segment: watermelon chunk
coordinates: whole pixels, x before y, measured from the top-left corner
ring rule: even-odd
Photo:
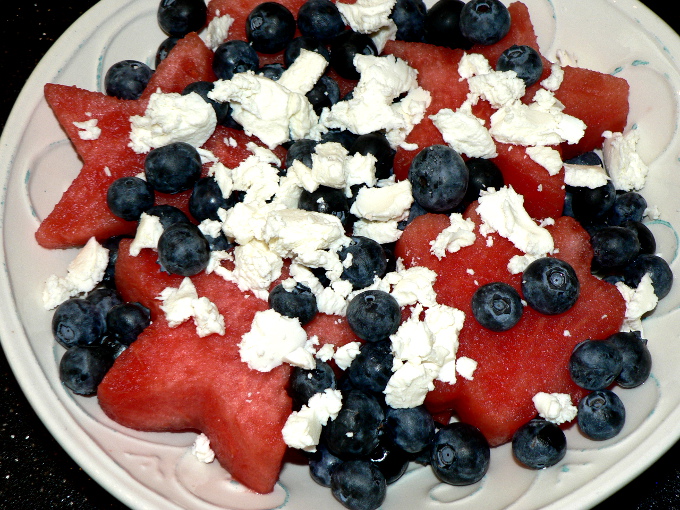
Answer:
[[[446,215],[426,215],[417,218],[407,227],[394,252],[403,258],[406,265],[423,265],[436,271],[438,276],[435,286],[439,302],[458,308],[466,313],[466,322],[460,334],[458,355],[474,359],[478,364],[472,382],[461,378],[453,385],[436,382],[436,389],[427,396],[426,404],[433,413],[455,411],[460,419],[479,427],[493,446],[509,441],[516,429],[537,414],[531,398],[538,392],[568,393],[576,403],[585,393],[570,380],[567,365],[569,355],[577,343],[588,338],[601,339],[618,331],[623,321],[625,303],[615,286],[596,278],[590,272],[591,251],[588,234],[571,218],[561,217],[550,230],[558,250],[557,256],[573,265],[581,284],[580,298],[571,310],[558,316],[545,316],[526,306],[520,322],[507,332],[495,333],[478,326],[471,312],[471,296],[479,286],[496,281],[506,282],[520,291],[521,274],[511,275],[507,269],[509,258],[520,253],[508,240],[491,233],[492,246],[478,233],[474,244],[439,260],[429,252],[431,240],[450,224]],[[480,224],[473,205],[467,212],[467,217]]]

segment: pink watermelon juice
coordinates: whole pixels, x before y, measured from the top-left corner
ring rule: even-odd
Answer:
[[[259,493],[271,492],[290,444],[284,433],[289,417],[310,408],[298,402],[289,385],[294,362],[282,362],[268,370],[256,370],[243,358],[242,345],[257,318],[270,309],[266,294],[299,274],[300,260],[288,254],[265,289],[247,288],[239,278],[238,253],[249,243],[231,237],[215,267],[189,276],[198,297],[223,319],[222,330],[200,335],[191,320],[173,321],[159,296],[182,286],[186,275],[172,274],[159,265],[157,247],[146,247],[133,254],[130,247],[139,222],[121,219],[106,206],[109,186],[118,179],[143,173],[146,157],[130,147],[131,116],[143,116],[154,94],[180,93],[193,82],[216,82],[212,51],[196,33],[189,33],[168,53],[137,100],[124,100],[71,86],[46,84],[45,97],[84,162],[80,173],[35,234],[39,244],[50,249],[83,246],[91,237],[101,242],[119,237],[114,285],[122,301],[139,303],[149,310],[151,323],[117,358],[95,391],[104,413],[125,426],[144,431],[198,430],[206,435],[218,460],[238,482]],[[527,146],[497,141],[492,161],[500,171],[504,184],[522,196],[525,211],[535,224],[544,219],[545,231],[554,244],[548,254],[571,265],[580,285],[578,299],[565,313],[543,314],[526,305],[516,325],[504,331],[493,331],[477,322],[471,300],[481,285],[499,281],[520,294],[524,292],[522,271],[510,272],[507,263],[525,254],[506,234],[492,230],[482,234],[485,224],[476,197],[457,212],[476,235],[460,249],[435,254],[432,243],[453,224],[451,211],[432,211],[413,218],[395,240],[381,243],[393,253],[391,268],[374,272],[376,277],[421,268],[436,276],[430,284],[437,304],[417,299],[402,306],[387,337],[406,323],[424,321],[430,308],[465,314],[458,331],[454,356],[475,363],[472,372],[460,372],[455,379],[431,378],[431,386],[421,401],[394,407],[427,409],[443,430],[452,416],[474,427],[488,448],[511,441],[515,432],[538,415],[533,398],[538,393],[566,395],[574,407],[588,392],[570,377],[569,362],[574,347],[585,340],[603,340],[620,331],[627,306],[617,286],[592,274],[593,249],[589,233],[572,217],[562,215],[566,193],[564,168],[552,173],[530,156]],[[421,118],[394,149],[394,183],[409,182],[409,173],[418,152],[430,146],[447,144],[431,117],[444,109],[459,110],[470,96],[468,81],[460,77],[461,60],[470,54],[481,54],[492,66],[512,44],[538,49],[529,11],[517,1],[507,9],[512,22],[506,36],[494,44],[456,50],[423,42],[387,41],[382,55],[397,57],[417,71],[417,84],[428,93],[429,101]],[[565,65],[561,84],[553,93],[566,114],[585,121],[585,131],[576,143],[558,143],[551,146],[562,161],[602,147],[604,131],[623,132],[628,117],[628,84],[621,78]],[[339,396],[347,398],[359,378],[346,382],[352,359],[370,344],[343,313],[318,313],[298,329],[318,343],[309,350],[330,367]],[[217,163],[234,170],[267,145],[247,130],[217,125],[202,146],[213,158],[203,164],[202,178],[213,176]],[[257,2],[212,0],[208,5],[206,23],[229,14],[233,19],[229,40],[249,40],[245,21]],[[155,195],[156,204],[176,206],[194,224],[202,223],[191,203],[192,191]],[[77,126],[87,111],[102,131],[97,143],[81,138]],[[498,106],[480,99],[470,111],[488,127]],[[337,408],[324,423],[327,440],[346,418]],[[358,81],[330,69],[343,94],[353,90]],[[283,62],[283,50],[261,56],[260,65]],[[389,391],[371,396],[389,417]],[[272,147],[274,159],[286,162],[288,144]],[[530,85],[520,100],[529,105],[541,84]],[[305,3],[298,0],[281,3],[295,15]],[[332,354],[347,351],[356,348],[347,364]],[[551,76],[551,65],[544,57],[541,81]],[[316,271],[317,301],[324,285]],[[387,425],[382,420],[375,430],[376,438]],[[342,492],[342,481],[334,481],[333,490]],[[356,263],[345,255],[344,269]],[[439,478],[449,481],[435,465]]]

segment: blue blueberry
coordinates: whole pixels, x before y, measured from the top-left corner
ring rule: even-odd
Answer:
[[[326,362],[317,359],[315,369],[306,369],[298,367],[294,367],[291,374],[289,387],[291,395],[297,407],[307,404],[310,398],[316,394],[324,392],[327,389],[335,389],[337,385],[335,374],[330,365]]]
[[[153,71],[145,64],[141,62],[133,60],[123,60],[112,65],[108,70],[105,76],[104,82],[104,86],[106,94],[120,99],[135,100],[139,98],[145,89],[153,73]]]
[[[364,288],[372,284],[376,277],[381,278],[384,276],[386,270],[387,262],[384,252],[380,244],[369,238],[361,236],[352,236],[350,244],[342,248],[338,253],[340,260],[344,262],[351,255],[351,262],[348,266],[344,268],[341,274],[341,279],[349,281],[355,290]]]
[[[503,174],[495,163],[491,160],[483,158],[470,158],[465,163],[469,173],[467,189],[462,203],[469,204],[477,200],[480,196],[481,192],[491,188],[498,190],[505,185]]]
[[[177,43],[181,38],[179,37],[173,37],[171,36],[162,41],[157,50],[155,58],[155,67],[158,68],[159,64],[167,57],[170,51],[174,48]]]
[[[380,507],[386,497],[386,480],[381,471],[369,461],[359,460],[351,460],[342,463],[335,468],[331,475],[331,490],[333,495],[342,505],[351,510],[374,510]]]
[[[172,274],[177,274],[183,276],[192,276],[202,271],[206,268],[210,258],[210,248],[208,242],[198,228],[194,224],[176,223],[164,231],[159,240],[157,249],[159,262],[164,270]]]
[[[52,318],[52,332],[57,342],[67,348],[74,346],[81,346],[100,345],[106,329],[105,321],[95,304],[83,298],[70,298],[57,307]]]
[[[359,458],[367,458],[379,445],[384,419],[384,412],[380,402],[376,397],[356,389],[343,392],[343,400],[341,409],[336,418],[328,423],[324,428],[324,438],[329,449],[337,456],[344,459]]]
[[[383,179],[390,177],[393,172],[393,164],[396,151],[390,145],[385,135],[379,131],[358,136],[352,145],[349,151],[350,154],[361,154],[365,156],[371,154],[376,158],[375,173],[376,178]]]
[[[243,72],[250,71],[256,72],[259,67],[259,57],[251,45],[244,41],[240,40],[230,40],[219,45],[214,54],[212,67],[215,74],[219,79],[230,80],[235,74]]]
[[[312,168],[312,155],[318,142],[310,139],[300,139],[291,144],[288,149],[285,162],[286,168],[290,168],[295,160],[299,161],[309,168]]]
[[[634,332],[620,332],[610,336],[605,341],[615,347],[622,354],[622,368],[616,380],[617,384],[623,388],[634,388],[644,383],[648,378],[651,372],[652,364],[652,359],[651,354],[647,346],[647,340],[643,339],[639,331]]]
[[[413,197],[422,207],[430,212],[446,212],[457,206],[464,198],[468,183],[469,172],[461,156],[453,149],[445,145],[432,145],[421,150],[413,159],[408,174],[408,178],[412,186]]]
[[[404,220],[398,222],[398,229],[403,230],[417,217],[428,213],[421,205],[414,201],[411,206],[409,212],[409,216]]]
[[[574,305],[580,293],[580,284],[575,271],[570,264],[562,260],[550,257],[542,257],[528,265],[523,274],[521,285],[522,294],[529,306],[542,314],[553,315],[564,313]]]
[[[107,332],[114,340],[123,345],[129,346],[132,342],[136,340],[140,333],[149,326],[151,321],[150,310],[140,303],[136,302],[130,302],[117,305],[111,308],[106,317]]]
[[[153,188],[144,180],[137,177],[122,177],[112,182],[107,191],[107,205],[113,214],[125,220],[132,221],[138,221],[142,213],[154,204],[155,198]]]
[[[115,358],[111,350],[100,346],[85,346],[75,345],[68,348],[62,356],[59,366],[59,375],[61,383],[75,394],[86,396],[97,394],[97,387],[113,364]]]
[[[356,55],[378,55],[377,49],[370,36],[349,29],[344,31],[333,39],[330,49],[330,65],[341,77],[350,80],[358,80],[360,76],[354,65],[353,61]]]
[[[641,222],[647,207],[647,202],[643,196],[636,192],[631,191],[616,195],[614,202],[607,215],[607,220],[610,225],[622,225],[629,221]]]
[[[182,37],[191,32],[197,32],[202,29],[206,23],[207,17],[207,8],[204,0],[161,0],[157,13],[157,19],[160,27],[168,36]]]
[[[349,151],[356,140],[360,136],[344,129],[330,129],[321,136],[321,143],[333,142],[338,143],[342,146]]]
[[[591,236],[591,243],[593,250],[593,267],[599,270],[611,270],[625,267],[633,261],[638,255],[640,251],[640,243],[635,232],[620,226],[608,226],[600,229]]]
[[[219,221],[218,213],[219,209],[230,209],[236,202],[234,193],[227,200],[223,196],[222,191],[217,182],[213,177],[206,176],[197,180],[193,187],[189,200],[189,211],[191,215],[195,220],[200,222],[207,219]]]
[[[435,435],[432,444],[430,463],[435,474],[441,481],[453,485],[460,486],[473,484],[481,480],[487,472],[490,460],[490,446],[483,434],[474,426],[461,422],[455,422],[441,427]]]
[[[324,108],[330,108],[340,100],[340,89],[338,83],[332,78],[326,75],[323,75],[309,92],[305,94],[317,115],[321,115]]]
[[[518,429],[513,436],[512,443],[512,449],[514,457],[523,465],[532,469],[541,469],[555,465],[564,458],[566,451],[566,438],[564,433],[558,425],[540,418],[535,418]]]
[[[673,283],[673,274],[671,269],[667,262],[662,258],[656,255],[650,254],[641,254],[632,261],[629,265],[624,268],[623,273],[625,284],[633,288],[637,288],[642,278],[646,273],[650,274],[655,294],[659,299],[663,299],[670,291]]]
[[[373,465],[377,467],[383,474],[388,485],[397,481],[407,470],[409,463],[409,456],[402,450],[393,444],[386,445],[382,443],[370,454],[369,459]]]
[[[308,0],[298,9],[297,24],[300,31],[304,36],[312,37],[322,42],[326,43],[331,41],[335,37],[345,30],[345,24],[339,11],[335,4],[329,0]]]
[[[309,463],[310,475],[313,480],[324,487],[331,487],[331,475],[336,467],[343,462],[341,459],[331,453],[323,442],[317,446],[317,451],[312,454],[309,459]]]
[[[585,221],[592,221],[605,215],[613,205],[616,198],[616,191],[610,180],[604,185],[596,188],[567,186],[566,189],[571,195],[571,208],[573,212],[573,217],[582,223]]]
[[[316,38],[304,35],[295,38],[288,44],[284,52],[284,66],[289,67],[298,57],[302,49],[318,53],[323,56],[326,60],[330,62],[330,53],[327,47]]]
[[[185,142],[175,142],[153,149],[146,156],[144,165],[147,182],[156,191],[168,194],[174,194],[191,189],[201,175],[202,166],[200,156],[196,148]]]
[[[646,225],[640,221],[629,220],[619,225],[633,231],[636,235],[640,244],[640,254],[656,254],[656,241],[654,235]]]
[[[304,210],[328,214],[335,216],[339,219],[346,229],[351,223],[351,217],[349,204],[347,198],[342,190],[325,186],[319,186],[313,193],[303,189],[298,200],[298,208]]]
[[[513,287],[506,283],[502,282],[493,282],[479,287],[472,296],[472,311],[473,315],[479,324],[486,328],[496,332],[506,331],[514,326],[520,320],[523,311],[523,307],[519,293]]]
[[[426,449],[434,437],[435,431],[435,424],[431,415],[423,405],[410,408],[393,408],[389,407],[386,412],[385,429],[385,435],[389,440],[407,453],[416,454]]]
[[[106,316],[110,309],[115,306],[123,303],[123,299],[115,288],[103,287],[99,287],[88,293],[85,299],[93,305],[94,305],[96,312],[100,314],[105,324]]]
[[[504,51],[497,60],[496,67],[496,71],[515,71],[518,78],[522,79],[527,87],[531,86],[539,80],[543,71],[543,64],[541,56],[534,48],[526,45],[513,45]]]
[[[377,342],[368,342],[361,345],[359,354],[355,357],[346,373],[353,387],[368,393],[381,394],[386,387],[388,382],[392,375],[392,368],[394,359],[391,348],[391,342],[387,340]]]
[[[109,251],[109,261],[105,270],[101,283],[103,286],[114,289],[116,288],[115,275],[115,269],[118,256],[120,240],[130,236],[114,236],[105,240],[100,244]]]
[[[461,13],[465,4],[460,0],[439,0],[427,10],[424,22],[424,36],[425,42],[435,45],[451,48],[469,49],[473,44],[462,34],[460,23]]]
[[[385,291],[377,290],[368,290],[358,294],[352,298],[347,307],[347,321],[353,332],[360,338],[369,342],[377,342],[386,339],[398,329],[401,318],[401,311],[398,303],[394,297]]]
[[[597,441],[606,440],[616,436],[621,430],[625,423],[625,408],[620,398],[614,392],[604,389],[595,391],[587,395],[579,401],[577,408],[577,421],[580,431],[589,438]]]
[[[623,366],[623,360],[622,353],[612,344],[604,341],[592,340],[586,340],[575,346],[569,360],[569,370],[572,380],[579,386],[589,390],[597,390],[606,388],[612,384],[619,375]]]
[[[318,311],[316,297],[306,285],[298,284],[289,291],[284,288],[283,284],[278,284],[269,294],[268,301],[270,308],[287,317],[299,319],[300,324],[304,325],[311,321],[316,315]]]
[[[183,95],[187,95],[191,93],[196,93],[206,102],[211,105],[216,115],[216,119],[219,124],[229,127],[235,127],[231,124],[236,124],[231,115],[231,105],[227,102],[218,102],[208,97],[208,95],[214,88],[214,82],[206,81],[196,81],[186,86],[181,93]]]
[[[246,21],[246,38],[257,52],[271,54],[284,50],[294,37],[296,27],[296,23],[293,15],[288,8],[281,4],[274,2],[265,2],[256,6],[249,14]]]
[[[144,212],[148,215],[155,216],[160,219],[159,220],[164,230],[176,223],[189,223],[191,222],[187,215],[183,211],[176,207],[168,204],[159,204],[151,207]]]
[[[390,16],[397,27],[396,39],[409,42],[423,42],[425,34],[425,21],[427,12],[427,8],[423,0],[397,0]]]
[[[460,30],[464,37],[475,43],[483,45],[490,45],[496,43],[502,39],[509,31],[511,23],[511,16],[506,6],[498,0],[473,0],[465,4],[460,14]]]
[[[278,81],[285,70],[284,66],[279,63],[270,63],[262,66],[255,73],[264,76],[274,81]]]

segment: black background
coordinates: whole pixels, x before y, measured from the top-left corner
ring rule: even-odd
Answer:
[[[24,510],[49,508],[90,510],[109,509],[121,510],[127,508],[105,491],[74,463],[47,431],[35,414],[22,393],[8,365],[4,353],[0,352],[0,509]],[[96,3],[92,0],[9,0],[0,8],[0,32],[2,51],[0,58],[0,129],[4,125],[14,102],[29,74],[52,44],[83,12]],[[680,509],[680,442],[640,476],[596,508],[600,510],[615,508],[620,510],[643,509]],[[651,1],[644,2],[678,32],[680,26],[676,3],[668,0]]]

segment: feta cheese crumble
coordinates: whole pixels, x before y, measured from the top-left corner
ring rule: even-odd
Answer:
[[[639,133],[635,130],[630,130],[624,134],[604,131],[603,158],[604,164],[615,188],[622,191],[628,191],[639,190],[644,187],[649,169],[637,152],[637,145],[639,141]]]
[[[464,219],[461,213],[453,213],[449,216],[451,225],[439,233],[435,240],[430,241],[431,248],[430,252],[436,256],[440,261],[447,253],[454,253],[465,247],[472,245],[476,238],[474,231],[475,226],[474,222],[469,219]]]
[[[81,122],[73,122],[74,126],[79,129],[78,136],[83,140],[96,140],[100,137],[101,133],[101,128],[97,127],[98,119],[91,119]]]
[[[310,398],[307,404],[302,406],[300,410],[292,412],[289,416],[282,430],[284,442],[290,447],[300,449],[309,452],[315,452],[320,439],[322,429],[329,421],[336,418],[342,407],[342,392],[329,388],[321,393],[317,393]]]
[[[440,132],[445,142],[458,152],[472,158],[493,158],[497,156],[495,143],[483,121],[472,114],[470,104],[466,102],[456,111],[447,108],[439,110],[437,114],[429,116]]]
[[[621,282],[617,282],[616,286],[626,302],[626,309],[623,324],[620,331],[643,331],[642,322],[642,317],[647,313],[653,310],[658,303],[658,298],[655,293],[651,277],[648,272],[641,278],[640,282],[636,288],[632,288]]]
[[[197,291],[190,277],[185,277],[178,288],[166,287],[156,299],[162,301],[161,309],[164,313],[170,327],[176,327],[192,318],[196,326],[196,331],[199,337],[204,337],[214,333],[222,335],[226,332],[224,318],[219,312],[216,305],[206,297],[198,297]]]
[[[196,438],[193,444],[191,449],[191,453],[201,462],[207,464],[214,462],[215,456],[214,452],[210,446],[210,442],[208,438],[205,434],[201,433]]]
[[[549,421],[558,425],[573,420],[577,414],[577,407],[572,404],[570,394],[538,392],[532,399],[538,413],[541,417]]]

